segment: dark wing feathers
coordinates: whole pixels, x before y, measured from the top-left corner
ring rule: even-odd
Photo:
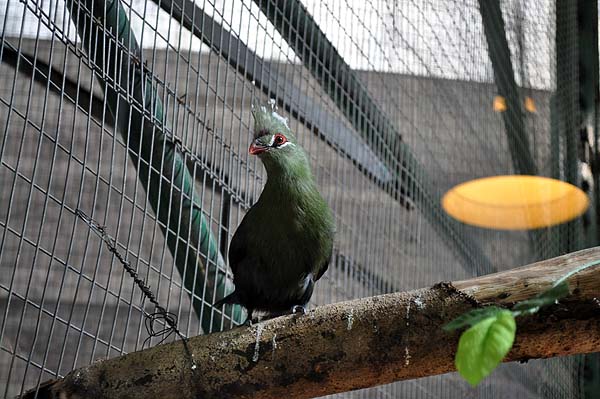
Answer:
[[[247,250],[246,251],[248,241],[247,238],[247,234],[248,234],[246,225],[243,220],[236,231],[234,235],[230,244],[228,255],[228,259],[229,265],[234,275],[237,273],[238,267],[242,261],[246,258]]]
[[[325,251],[328,255],[326,259],[319,268],[316,272],[316,276],[314,280],[315,282],[319,280],[328,269],[329,265],[333,252],[333,247],[334,233],[333,230],[328,238],[329,244],[328,242],[329,248]]]
[[[316,276],[314,279],[315,282],[319,280],[324,274],[328,269],[330,261],[330,258],[328,258],[323,264],[318,271]]]

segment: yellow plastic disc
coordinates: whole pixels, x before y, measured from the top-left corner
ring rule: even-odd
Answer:
[[[517,175],[491,177],[473,180],[456,186],[447,192],[442,199],[442,205],[445,211],[454,218],[467,224],[494,229],[511,230],[520,230],[546,227],[566,222],[580,216],[587,209],[589,202],[587,195],[580,189],[568,183],[558,180],[539,176]]]

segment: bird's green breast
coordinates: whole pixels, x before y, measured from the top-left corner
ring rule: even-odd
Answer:
[[[255,234],[252,234],[254,245],[260,248],[260,252],[269,254],[269,259],[265,259],[268,268],[275,271],[274,277],[281,282],[289,278],[292,283],[296,281],[298,275],[308,273],[319,274],[319,268],[324,267],[331,253],[334,230],[333,218],[329,207],[318,191],[311,176],[307,179],[298,179],[291,176],[270,176],[259,200],[255,206],[252,216]]]

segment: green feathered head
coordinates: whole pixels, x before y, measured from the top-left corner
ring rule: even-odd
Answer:
[[[276,113],[273,100],[267,105],[252,106],[252,114],[255,122],[254,127],[254,137],[249,149],[249,154],[258,155],[264,160],[266,158],[279,158],[287,154],[292,153],[295,147],[297,147],[296,140],[288,125],[288,119]]]

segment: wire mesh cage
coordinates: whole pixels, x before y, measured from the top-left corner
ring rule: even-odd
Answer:
[[[456,184],[477,177],[515,173],[539,174],[581,184],[579,107],[577,86],[577,3],[510,0],[497,2],[414,0],[406,1],[188,1],[0,0],[0,312],[0,388],[6,399],[79,367],[178,338],[167,329],[157,334],[145,327],[157,308],[133,281],[132,274],[142,279],[185,337],[232,328],[242,320],[239,307],[222,310],[210,306],[231,287],[225,255],[232,235],[247,210],[257,200],[266,177],[261,164],[247,152],[252,130],[251,102],[273,100],[308,153],[320,190],[334,211],[337,233],[330,269],[317,286],[310,306],[426,286],[506,269],[584,247],[593,235],[589,214],[566,225],[529,232],[503,232],[465,226],[451,219],[440,207],[441,195]],[[505,364],[474,390],[453,373],[337,395],[358,398],[392,397],[575,398],[580,396],[581,362],[578,356],[517,364]],[[524,105],[507,112],[493,111],[494,97]],[[493,38],[498,36],[498,20],[508,53]],[[158,319],[154,331],[168,326],[166,319]]]

